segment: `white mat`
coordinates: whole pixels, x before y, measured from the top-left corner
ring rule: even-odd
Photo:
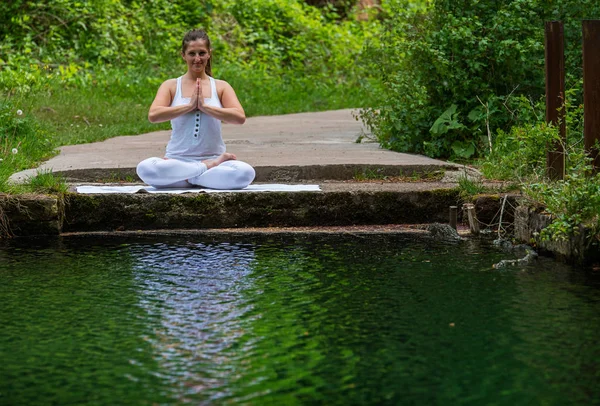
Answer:
[[[305,191],[321,191],[319,185],[300,185],[278,184],[253,184],[243,189],[233,190],[222,190],[198,188],[163,188],[159,189],[149,186],[140,185],[132,186],[78,186],[76,189],[79,194],[107,194],[124,193],[128,194],[137,193],[169,193],[173,194],[192,193],[212,193],[235,192],[255,192],[278,191],[288,192]]]

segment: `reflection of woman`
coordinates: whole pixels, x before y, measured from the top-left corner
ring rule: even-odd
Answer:
[[[151,157],[138,164],[136,173],[147,184],[157,187],[187,187],[194,185],[217,189],[240,189],[249,185],[255,177],[255,171],[249,164],[237,160],[235,155],[225,152],[225,145],[221,136],[221,121],[242,125],[245,121],[245,113],[232,87],[226,81],[212,79],[210,40],[204,30],[192,30],[185,35],[182,45],[182,56],[187,65],[187,72],[179,78],[166,80],[160,87],[150,108],[148,116],[150,122],[155,123],[171,120],[172,134],[166,149],[165,158]]]

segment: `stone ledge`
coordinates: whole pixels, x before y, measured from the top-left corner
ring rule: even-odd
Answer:
[[[280,192],[200,194],[165,195],[159,194],[108,194],[86,195],[68,193],[65,197],[65,219],[62,232],[132,230],[273,227],[330,226],[448,222],[448,207],[457,203],[457,191],[449,189],[404,192],[392,191],[297,192],[290,193]]]
[[[24,236],[47,235],[56,235],[60,233],[62,226],[62,208],[61,201],[56,197],[44,195],[20,195],[16,196],[0,194],[0,238],[6,236]]]

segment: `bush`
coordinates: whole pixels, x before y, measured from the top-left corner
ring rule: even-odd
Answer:
[[[482,1],[472,0],[455,1],[439,0],[416,2],[404,0],[391,0],[385,3],[386,16],[381,40],[370,45],[367,52],[374,71],[378,72],[385,85],[378,103],[362,114],[382,144],[396,151],[424,153],[432,157],[471,158],[486,154],[498,128],[507,133],[513,125],[526,123],[531,117],[515,115],[510,106],[524,97],[535,104],[544,94],[544,21],[561,20],[565,21],[566,60],[569,84],[576,83],[581,77],[581,19],[600,16],[600,4],[590,0],[558,0],[550,2],[539,0]]]
[[[360,53],[364,39],[374,22],[360,22],[351,16],[346,19],[330,20],[331,8],[318,9],[298,0],[249,0],[245,2],[232,1],[150,0],[139,2],[124,0],[83,0],[76,2],[68,0],[55,0],[51,2],[18,0],[0,4],[0,67],[0,84],[5,87],[18,79],[12,72],[34,74],[40,69],[52,69],[55,76],[67,79],[114,67],[143,70],[150,76],[163,76],[181,65],[179,55],[183,33],[192,28],[207,28],[215,50],[216,65],[237,65],[246,69],[256,69],[280,74],[283,67],[287,73],[299,75],[341,75],[342,79],[359,77],[360,73],[352,63]]]
[[[9,60],[49,65],[64,65],[68,62],[80,67],[91,68],[102,64],[126,66],[136,66],[142,63],[147,65],[163,62],[165,51],[171,49],[177,50],[177,44],[180,39],[179,32],[185,24],[181,17],[187,14],[180,11],[184,2],[161,0],[148,0],[143,2],[96,0],[84,0],[76,2],[68,0],[55,0],[48,2],[17,0],[13,2],[3,2],[0,7],[0,35],[3,39],[0,53],[8,56]],[[202,7],[190,7],[191,10],[202,10]]]

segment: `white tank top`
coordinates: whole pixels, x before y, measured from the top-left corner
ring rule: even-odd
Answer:
[[[226,148],[221,135],[221,121],[205,113],[198,111],[190,112],[171,120],[172,132],[171,137],[167,145],[165,157],[189,161],[192,160],[196,161],[213,158],[220,155],[225,152]],[[211,106],[222,107],[220,100],[217,93],[215,80],[209,76],[211,89],[211,98],[204,98],[204,103]],[[176,106],[189,103],[190,98],[182,98],[181,82],[182,76],[177,79],[177,89],[173,100],[170,106]]]

